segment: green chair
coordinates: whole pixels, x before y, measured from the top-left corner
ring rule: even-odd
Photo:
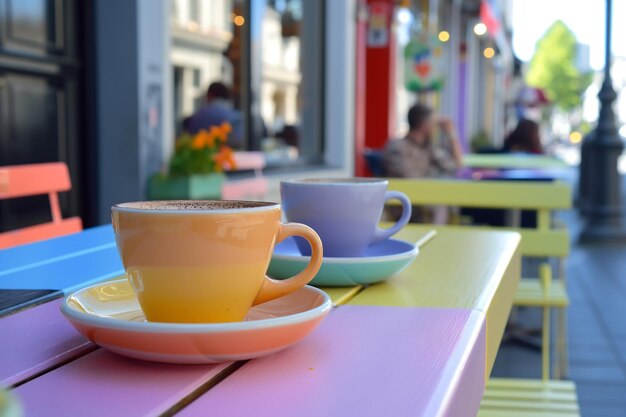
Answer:
[[[560,159],[548,156],[528,154],[524,155],[505,153],[500,153],[496,154],[466,154],[463,158],[463,166],[467,168],[505,169],[562,169],[568,167],[567,163]]]

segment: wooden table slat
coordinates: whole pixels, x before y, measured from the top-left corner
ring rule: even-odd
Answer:
[[[440,228],[435,238],[424,247],[414,262],[403,271],[380,284],[367,287],[349,302],[354,305],[372,305],[468,308],[486,312],[503,273],[514,255],[519,243],[519,234],[512,232],[458,231],[449,231]],[[430,229],[428,226],[414,226],[401,231],[396,237],[410,241],[415,241]]]
[[[61,290],[67,293],[84,286],[123,274],[124,270],[116,247],[113,245],[100,250],[65,259],[59,262],[48,263],[0,276],[0,289],[26,289],[30,290],[49,289]]]
[[[26,416],[41,417],[89,416],[94,417],[157,416],[175,406],[185,397],[204,385],[230,365],[229,364],[207,365],[167,365],[129,359],[99,349],[16,388],[14,392],[24,405]]]
[[[81,355],[95,348],[93,344],[77,333],[62,315],[59,309],[60,300],[54,300],[7,317],[0,319],[0,334],[2,338],[0,345],[0,385],[13,385],[21,382],[37,374]]]
[[[0,277],[5,274],[13,271],[31,267],[44,263],[55,262],[69,256],[73,256],[106,246],[114,245],[114,237],[111,225],[107,225],[86,229],[82,232],[61,237],[7,249],[0,250]]]
[[[283,352],[249,362],[180,412],[181,417],[214,415],[223,417],[236,416],[274,417],[279,416],[410,416],[467,416],[478,410],[485,381],[484,376],[485,356],[484,314],[464,309],[445,309],[342,306],[333,311],[317,330],[303,342]]]
[[[362,288],[361,286],[357,286],[353,287],[326,287],[320,288],[324,291],[330,296],[333,303],[333,305],[340,305],[344,304],[354,297]]]
[[[390,306],[468,308],[483,312],[487,315],[487,361],[486,374],[489,375],[495,359],[512,304],[512,300],[520,278],[521,261],[519,250],[520,236],[514,232],[502,232],[467,230],[456,230],[452,231],[441,228],[435,238],[424,248],[417,258],[408,268],[385,282],[367,287],[350,301],[348,305],[371,305]],[[414,226],[405,228],[398,237],[413,242],[431,228],[427,226]]]

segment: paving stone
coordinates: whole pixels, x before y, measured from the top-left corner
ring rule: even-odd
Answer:
[[[626,407],[626,384],[606,383],[593,383],[579,382],[577,385],[577,391],[580,404],[599,405],[604,405],[608,404]]]
[[[598,382],[610,384],[615,383],[626,383],[626,377],[619,363],[614,362],[612,363],[570,363],[569,377],[576,382]]]
[[[586,404],[582,403],[584,404],[580,404],[581,416],[584,417],[626,417],[626,409],[622,406],[610,404],[601,405],[591,404]]]
[[[604,348],[591,348],[585,347],[572,349],[570,345],[569,354],[569,360],[571,365],[579,365],[600,364],[598,365],[614,364],[618,363],[618,358],[614,352],[613,354],[613,348],[606,347]]]

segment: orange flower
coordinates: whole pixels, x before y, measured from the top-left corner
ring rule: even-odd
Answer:
[[[232,132],[232,125],[227,122],[223,122],[220,127],[225,134],[227,135]]]
[[[231,170],[236,168],[234,157],[234,153],[232,149],[228,147],[224,146],[214,157],[214,161],[215,161],[218,168],[224,168],[227,164]]]
[[[195,136],[191,143],[191,148],[197,150],[204,148],[205,144],[205,143],[202,137],[199,134]]]
[[[209,133],[213,136],[214,140],[218,140],[220,142],[224,143],[226,140],[227,135],[225,131],[223,130],[222,126],[212,126],[209,132]]]
[[[211,128],[211,130],[212,131],[202,130],[197,134],[195,138],[206,146],[209,147],[213,147],[215,144],[215,136]]]
[[[208,133],[212,136],[214,140],[219,137],[222,133],[221,134],[221,129],[217,126],[211,126],[211,127]]]

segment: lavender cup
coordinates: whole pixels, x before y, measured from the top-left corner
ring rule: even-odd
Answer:
[[[380,179],[352,178],[350,179],[309,179],[285,181],[281,182],[281,195],[283,212],[289,222],[297,222],[306,224],[315,230],[322,240],[325,257],[360,257],[369,245],[390,238],[407,224],[411,215],[411,203],[405,194],[395,191],[387,191],[388,181]],[[399,200],[403,207],[402,216],[396,224],[387,229],[382,229],[377,226],[386,202],[393,199]],[[298,247],[302,255],[310,256],[310,249],[306,243],[297,239]]]

